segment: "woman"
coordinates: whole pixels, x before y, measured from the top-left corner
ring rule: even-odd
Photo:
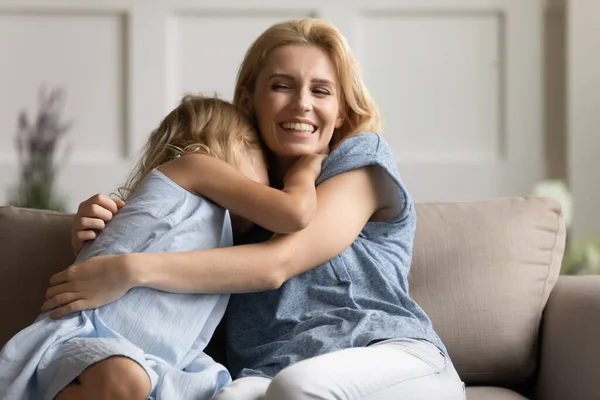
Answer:
[[[239,71],[233,102],[255,120],[262,139],[273,155],[271,184],[280,187],[285,173],[301,155],[330,151],[317,182],[317,212],[305,230],[287,235],[276,234],[262,243],[258,232],[252,239],[256,243],[206,251],[98,257],[72,267],[52,277],[46,307],[58,307],[56,315],[110,303],[133,287],[144,286],[171,292],[194,293],[229,292],[227,344],[230,371],[238,378],[216,395],[217,400],[272,399],[465,399],[463,385],[427,315],[408,295],[408,278],[416,219],[414,204],[400,180],[392,153],[384,140],[375,133],[379,128],[379,115],[362,82],[355,59],[340,33],[331,25],[317,18],[280,23],[266,30],[249,49]],[[141,394],[148,380],[133,361],[116,357],[89,368],[81,376],[90,386],[111,387],[116,394],[128,390]],[[80,248],[84,240],[94,239],[93,229],[101,229],[120,205],[102,196],[95,196],[80,205],[73,231],[74,248]]]

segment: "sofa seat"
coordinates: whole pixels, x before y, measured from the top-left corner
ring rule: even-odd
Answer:
[[[498,387],[486,386],[478,386],[474,387],[467,387],[467,400],[527,400],[527,398],[522,396],[518,393],[511,390]]]

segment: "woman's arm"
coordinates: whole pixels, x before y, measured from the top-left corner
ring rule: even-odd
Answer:
[[[177,183],[188,190],[210,199],[233,213],[249,220],[271,231],[281,233],[291,233],[304,229],[313,217],[316,207],[316,192],[314,183],[320,172],[325,155],[308,155],[299,160],[287,176],[283,190],[275,189],[246,177],[230,165],[213,157],[200,154],[192,154],[174,160],[158,168]]]
[[[98,307],[116,299],[131,287],[144,286],[171,292],[191,293],[248,292],[276,289],[289,278],[315,267],[333,258],[345,250],[356,238],[367,222],[376,214],[379,219],[389,219],[400,212],[398,193],[388,175],[377,167],[365,167],[334,176],[317,187],[317,210],[315,216],[306,229],[292,234],[274,236],[268,242],[208,250],[176,253],[143,253],[114,256],[100,256],[70,267],[66,270],[53,276],[44,310],[60,307],[52,314],[55,318],[82,309]]]

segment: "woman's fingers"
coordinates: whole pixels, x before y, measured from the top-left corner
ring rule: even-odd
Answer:
[[[50,287],[56,286],[67,283],[70,279],[68,278],[70,277],[72,273],[70,270],[71,267],[67,268],[67,269],[57,273],[51,276],[49,283]]]
[[[118,209],[122,208],[125,204],[122,200],[118,199],[114,200],[102,194],[96,194],[80,204],[77,214],[77,217],[82,218],[80,217],[98,218],[104,221],[110,221],[113,215],[117,213]]]
[[[104,229],[106,224],[105,221],[99,218],[81,217],[76,219],[74,223],[74,227],[75,231],[91,230],[96,229],[100,230]]]
[[[111,220],[115,212],[111,211],[113,210],[108,209],[103,205],[95,204],[91,204],[84,209],[82,214],[78,214],[82,217],[87,217],[96,219],[100,219],[103,221],[107,222]],[[116,208],[116,205],[113,206]]]
[[[95,230],[102,230],[106,227],[106,222],[110,221],[115,213],[126,204],[120,199],[114,200],[100,193],[91,197],[80,204],[71,231],[71,244],[76,256],[85,243],[87,241],[95,239],[97,235]]]
[[[94,209],[91,207],[95,205],[108,211],[112,214],[117,213],[118,209],[117,205],[114,200],[103,194],[99,193],[94,195],[88,199],[81,203],[78,211],[78,215],[83,216],[90,216],[94,217],[97,215],[89,215],[90,211]]]
[[[77,244],[81,243],[86,241],[95,239],[97,236],[96,232],[92,230],[83,230],[79,231],[75,231],[75,238],[78,243]]]
[[[71,282],[65,282],[67,283],[62,283],[55,285],[49,287],[46,292],[46,300],[50,299],[60,294],[72,292],[75,292],[75,288],[73,283]]]
[[[86,300],[77,300],[72,302],[58,308],[53,311],[49,316],[53,319],[58,319],[70,314],[87,309],[92,308],[87,305]]]
[[[58,307],[68,306],[68,305],[81,300],[81,298],[78,293],[72,292],[67,293],[62,293],[50,298],[44,302],[41,308],[41,312],[45,312],[49,310],[54,309]]]

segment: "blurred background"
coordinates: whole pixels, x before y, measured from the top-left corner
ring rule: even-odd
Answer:
[[[237,69],[249,44],[269,25],[287,19],[316,16],[331,20],[347,38],[360,63],[368,87],[383,112],[383,134],[393,146],[403,179],[417,202],[474,201],[498,197],[537,194],[559,198],[564,208],[575,258],[600,268],[600,251],[596,245],[600,231],[600,83],[600,0],[306,0],[300,3],[285,0],[151,0],[0,0],[0,205],[9,204],[74,212],[82,200],[97,192],[112,193],[122,183],[151,131],[184,93],[216,94],[231,100]]]

